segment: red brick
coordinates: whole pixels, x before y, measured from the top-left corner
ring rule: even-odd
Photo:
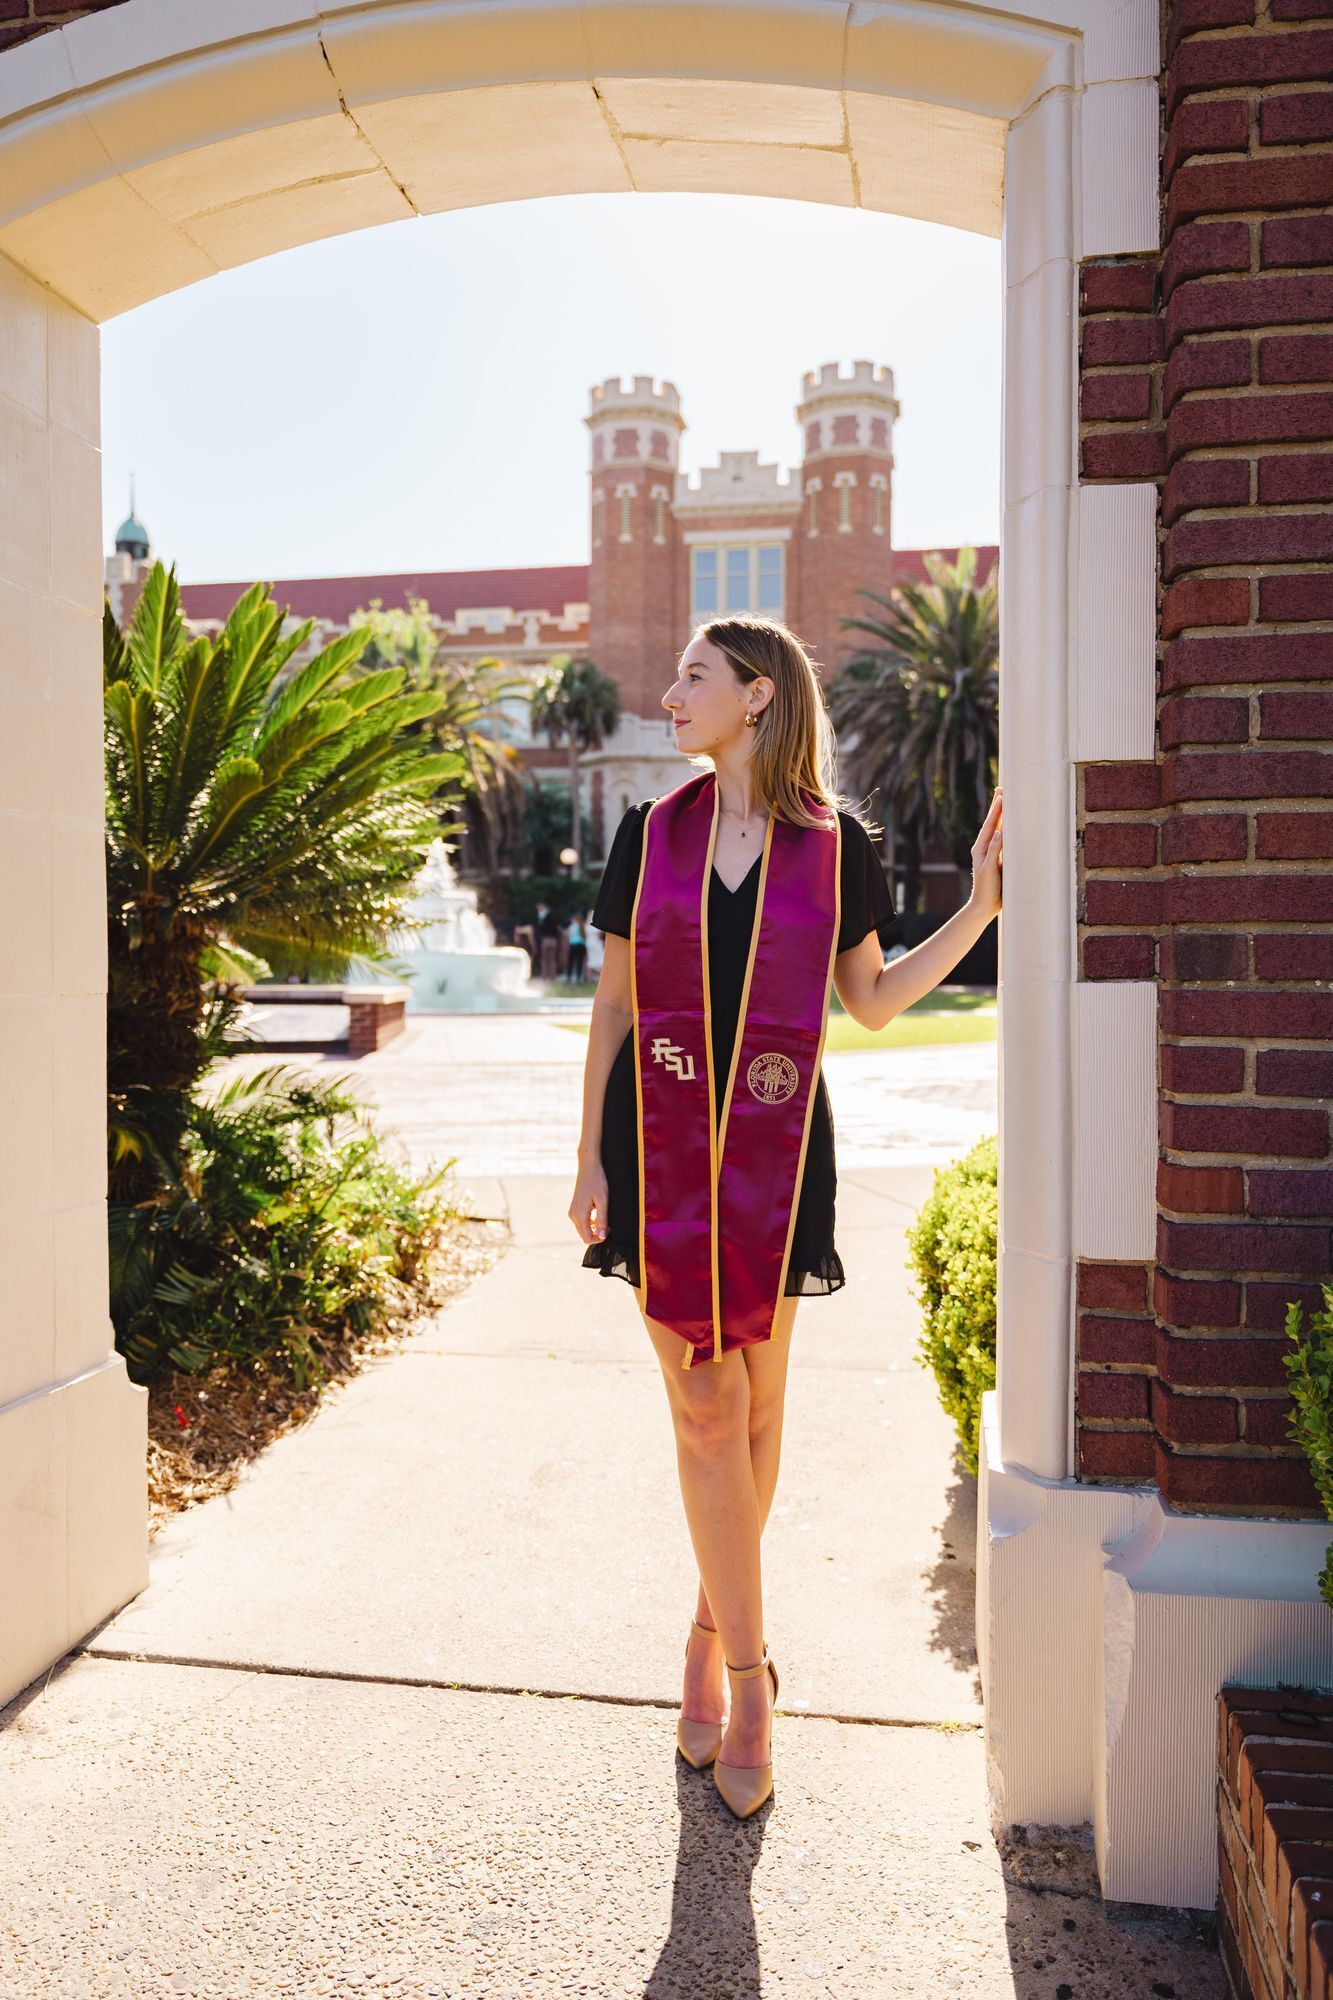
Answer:
[[[1172,1443],[1233,1443],[1239,1435],[1237,1404],[1229,1398],[1174,1393],[1158,1380],[1152,1383],[1151,1405],[1152,1418],[1159,1435]]]
[[[1333,735],[1333,694],[1318,690],[1265,692],[1260,697],[1260,733],[1264,738],[1321,740]]]
[[[1113,311],[1153,311],[1157,270],[1156,259],[1127,258],[1122,260],[1084,261],[1080,268],[1080,303],[1084,312]]]
[[[1250,613],[1250,588],[1248,579],[1241,577],[1206,577],[1192,576],[1177,581],[1165,591],[1161,607],[1161,633],[1164,638],[1172,638],[1186,627],[1239,625],[1247,623]],[[1222,705],[1209,704],[1220,714]]]
[[[1176,1093],[1222,1094],[1240,1091],[1244,1086],[1245,1054],[1243,1048],[1164,1043],[1160,1049],[1161,1088]]]
[[[1292,859],[1333,860],[1333,814],[1313,812],[1290,812],[1277,814],[1259,814],[1256,818],[1256,857],[1262,859]]]
[[[1181,341],[1175,349],[1165,374],[1163,386],[1163,412],[1169,415],[1182,394],[1213,388],[1246,387],[1251,382],[1252,356],[1248,340],[1223,336]]]
[[[1277,1272],[1322,1276],[1329,1271],[1329,1229],[1313,1227],[1288,1227],[1275,1223],[1185,1223],[1158,1218],[1158,1258],[1176,1272],[1205,1271],[1272,1273]]]
[[[1155,970],[1155,941],[1150,935],[1134,936],[1119,932],[1105,935],[1087,934],[1081,934],[1081,973],[1084,980],[1151,979]]]
[[[1333,378],[1333,334],[1283,335],[1266,336],[1259,343],[1258,380],[1263,384],[1303,382],[1325,382]]]
[[[1271,20],[1284,22],[1309,20],[1333,16],[1333,0],[1270,0],[1269,12]]]
[[[1333,501],[1333,453],[1297,454],[1261,458],[1258,467],[1258,495],[1260,502],[1268,504],[1285,504]],[[1220,501],[1212,504],[1224,505],[1228,503]]]
[[[1249,937],[1243,932],[1216,930],[1194,930],[1185,928],[1172,931],[1161,940],[1161,978],[1170,982],[1200,982],[1243,981],[1248,977]]]
[[[1080,1425],[1078,1433],[1078,1476],[1083,1479],[1106,1478],[1138,1482],[1153,1480],[1155,1463],[1153,1434],[1147,1429],[1140,1431],[1092,1430]]]
[[[1083,766],[1085,811],[1150,809],[1160,804],[1160,769],[1154,762],[1126,760],[1120,763],[1091,763]]]
[[[1080,446],[1080,475],[1083,480],[1150,481],[1160,477],[1166,472],[1166,441],[1164,432],[1159,425],[1149,429],[1119,433],[1102,433],[1082,438]]]
[[[1307,750],[1262,750],[1251,748],[1239,753],[1174,753],[1163,760],[1163,796],[1167,803],[1182,799],[1299,798],[1333,796],[1333,754]],[[1333,657],[1328,666],[1333,672]]]
[[[1259,1038],[1326,1039],[1333,1033],[1333,995],[1299,990],[1285,992],[1264,990],[1244,991],[1165,988],[1160,996],[1159,1011],[1162,1031],[1171,1034],[1225,1035],[1230,1034]],[[1225,878],[1213,878],[1212,886]]]
[[[1198,99],[1180,104],[1167,134],[1162,171],[1164,184],[1169,182],[1181,161],[1193,155],[1214,152],[1246,152],[1249,138],[1250,104],[1246,97],[1228,99]]]
[[[1303,325],[1333,316],[1333,276],[1281,277],[1264,276],[1232,280],[1194,281],[1178,286],[1167,308],[1167,344],[1169,350],[1182,336],[1197,332]],[[1260,171],[1288,174],[1291,161],[1285,156],[1266,163],[1253,163],[1239,170],[1227,165],[1184,169],[1181,174],[1219,174]],[[1328,159],[1330,183],[1333,187],[1333,154]],[[1295,201],[1279,205],[1298,206]]]
[[[1333,922],[1333,885],[1310,871],[1278,874],[1179,876],[1167,881],[1164,919],[1170,923]],[[1184,1029],[1179,1032],[1268,1033],[1267,1029],[1259,1025],[1252,1029]],[[1287,1033],[1297,1036],[1300,1030],[1292,1026]]]
[[[1326,574],[1296,574],[1261,577],[1259,592],[1259,616],[1266,622],[1333,621],[1333,576]]]
[[[1116,882],[1095,878],[1084,882],[1083,898],[1086,922],[1091,925],[1155,925],[1161,922],[1162,883],[1154,880]]]
[[[1324,1518],[1321,1504],[1305,1459],[1172,1452],[1159,1442],[1155,1454],[1158,1487],[1167,1503],[1176,1507],[1193,1506],[1251,1512],[1276,1507],[1300,1511],[1300,1515]]]
[[[1255,979],[1290,982],[1299,979],[1333,980],[1333,935],[1326,931],[1292,935],[1279,933],[1257,934],[1255,938]],[[1293,1090],[1270,1086],[1269,1093],[1278,1095],[1303,1094]],[[1261,1052],[1260,1061],[1261,1072],[1267,1056]]]
[[[1120,1313],[1145,1313],[1148,1309],[1148,1266],[1140,1262],[1101,1262],[1080,1260],[1077,1267],[1077,1301],[1080,1306]]]
[[[1085,827],[1083,835],[1084,860],[1087,868],[1152,867],[1156,859],[1157,828],[1154,822],[1092,822]]]
[[[1184,92],[1289,82],[1323,82],[1333,71],[1333,35],[1321,29],[1303,33],[1198,39],[1182,43],[1170,61],[1167,88],[1167,118]],[[1264,199],[1228,205],[1250,207],[1267,205]]]
[[[1179,1212],[1225,1214],[1242,1212],[1244,1205],[1244,1176],[1238,1167],[1193,1167],[1160,1160],[1157,1165],[1156,1192],[1159,1208]]]
[[[1138,316],[1116,319],[1085,321],[1081,333],[1082,360],[1084,368],[1152,363],[1160,358],[1160,322],[1155,315],[1151,317]]]
[[[1154,1360],[1154,1323],[1145,1317],[1137,1319],[1081,1313],[1078,1318],[1078,1355],[1081,1362],[1153,1365]]]
[[[1292,1302],[1299,1303],[1304,1311],[1313,1313],[1323,1309],[1323,1287],[1313,1284],[1301,1285],[1290,1279],[1279,1284],[1265,1283],[1250,1279],[1244,1285],[1244,1324],[1247,1329],[1278,1334],[1284,1331],[1288,1312]]]
[[[1249,1212],[1253,1215],[1333,1217],[1333,1170],[1250,1169],[1246,1173]]]
[[[1161,857],[1163,864],[1190,861],[1226,860],[1245,859],[1248,849],[1248,822],[1243,814],[1225,814],[1206,812],[1177,812],[1165,817],[1162,824]]]
[[[1169,57],[1184,37],[1200,30],[1253,24],[1255,17],[1254,0],[1176,0],[1169,12],[1167,53]]]
[[[1246,1442],[1255,1446],[1286,1446],[1295,1441],[1291,1434],[1291,1422],[1295,1407],[1289,1397],[1247,1400],[1242,1405],[1244,1416],[1243,1435]]]
[[[1159,741],[1164,751],[1185,744],[1230,744],[1246,742],[1249,736],[1249,703],[1244,697],[1220,698],[1175,697],[1163,703],[1159,715]],[[1247,602],[1249,593],[1248,583],[1241,581]],[[1185,621],[1191,624],[1206,622],[1199,618]],[[1172,589],[1188,589],[1188,581]]]
[[[1323,390],[1282,395],[1199,395],[1175,406],[1168,424],[1168,451],[1170,458],[1197,448],[1246,444],[1319,442],[1333,435],[1333,392]],[[1120,377],[1104,377],[1085,385],[1085,391],[1099,382],[1120,381]]]
[[[1256,1089],[1267,1095],[1323,1097],[1333,1095],[1333,1051],[1269,1049],[1257,1051]],[[1256,940],[1256,957],[1260,960],[1259,945],[1271,942],[1275,947],[1290,942],[1275,935],[1270,939]],[[1333,945],[1333,938],[1317,941],[1327,948]],[[1286,976],[1290,976],[1290,960],[1288,956]]]
[[[1179,461],[1172,468],[1162,493],[1162,518],[1164,525],[1170,526],[1180,514],[1194,508],[1232,507],[1248,505],[1250,492],[1250,462],[1244,459],[1216,460],[1205,459]]]
[[[1263,685],[1277,680],[1333,678],[1333,648],[1320,633],[1262,633],[1231,636],[1177,638],[1168,644],[1163,655],[1162,676],[1163,693],[1182,687],[1227,683],[1248,682]],[[1163,798],[1170,798],[1164,763]],[[1227,525],[1209,522],[1210,527]]]
[[[1084,376],[1081,389],[1081,414],[1084,422],[1114,421],[1135,421],[1147,418],[1150,414],[1152,379],[1148,374],[1116,374]]]
[[[1160,1104],[1162,1143],[1173,1150],[1201,1152],[1234,1152],[1281,1157],[1298,1156],[1322,1159],[1328,1151],[1328,1113],[1320,1110],[1229,1105],[1215,1107],[1167,1102]]]
[[[1191,278],[1250,271],[1252,249],[1251,225],[1244,220],[1222,222],[1203,222],[1180,225],[1173,234],[1163,264],[1163,300],[1168,299],[1178,284]],[[1192,107],[1198,110],[1224,108],[1211,104]],[[1160,354],[1160,337],[1156,349]]]
[[[1175,1277],[1159,1268],[1153,1275],[1154,1309],[1158,1317],[1173,1328],[1204,1327],[1211,1329],[1240,1326],[1243,1303],[1242,1287],[1234,1281],[1202,1281]],[[1190,1379],[1176,1376],[1169,1379]]]
[[[1265,268],[1326,265],[1333,262],[1333,215],[1299,215],[1273,218],[1262,222],[1260,233],[1260,264]]]
[[[1219,1337],[1179,1336],[1158,1328],[1154,1340],[1154,1358],[1158,1376],[1169,1385],[1235,1389],[1268,1387],[1287,1388],[1289,1377],[1282,1360],[1289,1349],[1284,1339],[1243,1336]]]
[[[1078,1372],[1077,1393],[1078,1415],[1092,1419],[1146,1420],[1149,1413],[1148,1378],[1143,1374],[1100,1372],[1081,1368]]]
[[[1260,108],[1260,134],[1262,143],[1269,145],[1305,144],[1333,138],[1333,93],[1313,92],[1288,94],[1264,99]]]

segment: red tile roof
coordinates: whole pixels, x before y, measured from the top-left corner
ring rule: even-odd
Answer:
[[[928,581],[924,557],[928,553],[938,553],[950,563],[956,562],[959,551],[956,547],[934,550],[894,550],[891,557],[893,579]],[[982,585],[999,556],[999,546],[974,544],[976,552],[976,579]]]
[[[517,611],[543,610],[559,616],[567,603],[587,603],[589,571],[586,565],[448,572],[430,572],[272,580],[271,597],[279,606],[289,606],[294,619],[317,618],[345,626],[357,610],[367,608],[373,596],[381,598],[384,609],[405,608],[409,595],[425,598],[433,614],[452,619],[460,609],[508,608]],[[180,585],[183,615],[191,621],[224,620],[249,585],[246,581]]]

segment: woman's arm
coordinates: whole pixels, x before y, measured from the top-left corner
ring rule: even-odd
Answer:
[[[999,787],[972,850],[973,886],[969,902],[916,947],[885,964],[878,936],[872,931],[857,946],[837,956],[834,967],[834,987],[846,1011],[859,1024],[876,1032],[930,991],[934,990],[963,958],[1001,908],[1002,801]]]
[[[633,1020],[629,941],[611,931],[604,936],[604,956],[593,1001],[583,1085],[582,1126],[578,1146],[578,1165],[575,1189],[568,1212],[582,1240],[588,1244],[605,1239],[607,1187],[599,1153],[605,1092],[610,1070]]]

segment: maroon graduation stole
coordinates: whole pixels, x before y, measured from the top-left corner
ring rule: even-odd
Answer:
[[[644,820],[642,855],[631,923],[631,981],[635,1039],[640,1210],[638,1299],[644,1312],[684,1337],[684,1367],[769,1338],[784,1288],[827,1020],[840,918],[840,822],[808,792],[804,801],[825,823],[808,829],[770,816],[760,861],[757,901],[730,1069],[720,1093],[713,1066],[706,903],[719,818],[716,775],[701,772],[653,802]]]

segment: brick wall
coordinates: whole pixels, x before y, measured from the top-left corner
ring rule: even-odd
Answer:
[[[121,0],[83,0],[83,4],[59,4],[57,0],[0,0],[0,51],[86,15],[102,11],[109,6],[121,4]]]
[[[1333,1986],[1333,1699],[1300,1688],[1256,1689],[1227,1686],[1218,1698],[1217,1798],[1219,1885],[1217,1908],[1219,1943],[1231,1990],[1241,2000],[1324,2000]]]
[[[1173,0],[1164,19],[1162,257],[1090,260],[1081,278],[1081,478],[1160,484],[1158,744],[1152,762],[1083,765],[1078,786],[1080,976],[1158,981],[1160,1110],[1156,1266],[1085,1264],[1078,1275],[1079,1471],[1086,1478],[1153,1477],[1174,1506],[1215,1512],[1321,1513],[1302,1453],[1289,1442],[1283,1321],[1289,1299],[1318,1304],[1330,1263],[1333,1180],[1327,1101],[1333,1082],[1333,756],[1327,747],[1333,711],[1333,261],[1333,31],[1329,0]]]

